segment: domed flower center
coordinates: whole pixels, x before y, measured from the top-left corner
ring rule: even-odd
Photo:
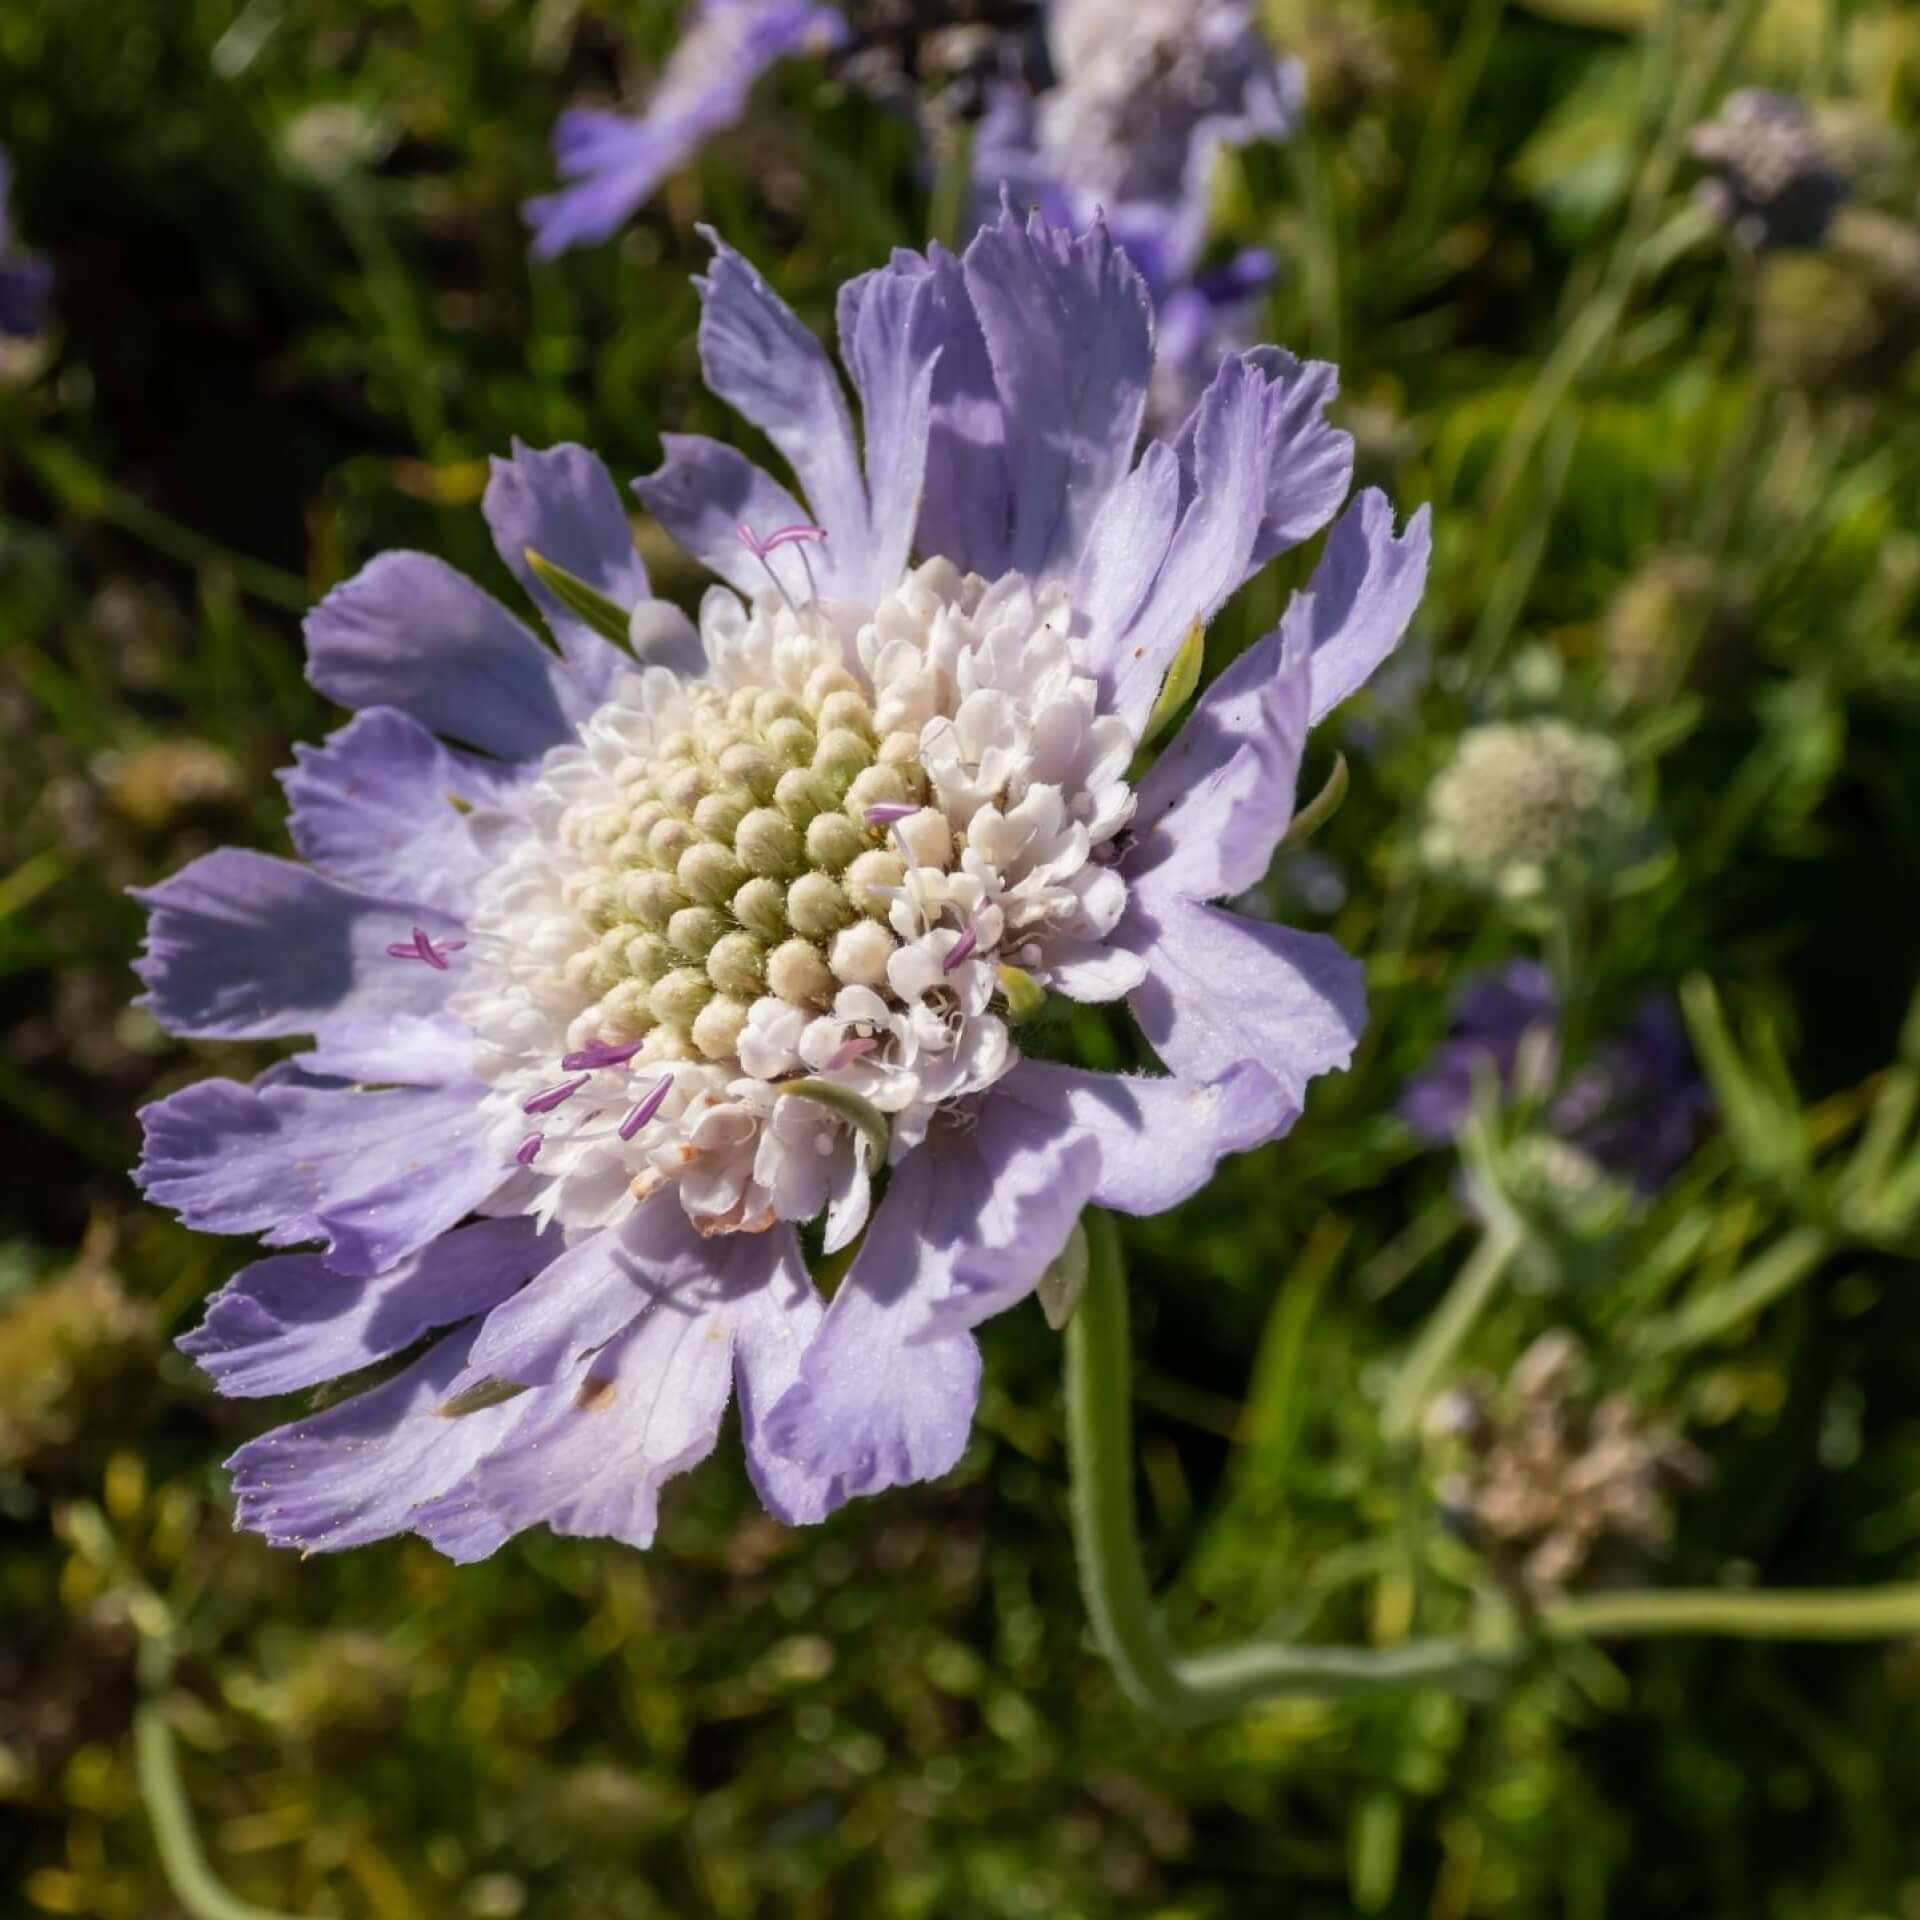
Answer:
[[[1014,1062],[1004,994],[1104,940],[1121,916],[1126,888],[1101,854],[1133,812],[1125,772],[1135,741],[1124,722],[1098,714],[1094,684],[1072,669],[1066,595],[1011,575],[991,583],[936,560],[914,570],[873,609],[767,590],[751,606],[716,590],[701,613],[709,671],[695,680],[655,666],[630,675],[571,743],[550,753],[471,918],[472,979],[451,1004],[476,1034],[490,1132],[504,1160],[527,1168],[529,1209],[572,1228],[600,1224],[670,1180],[704,1231],[752,1230],[827,1210],[830,1246],[858,1232],[881,1151],[905,1152],[941,1110],[987,1087]]]

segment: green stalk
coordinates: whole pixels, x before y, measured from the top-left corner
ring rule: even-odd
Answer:
[[[180,1904],[194,1920],[292,1920],[289,1916],[239,1900],[222,1886],[202,1853],[179,1767],[173,1732],[158,1701],[149,1698],[136,1709],[133,1730],[137,1775],[168,1884]]]
[[[1422,1413],[1457,1353],[1492,1302],[1520,1241],[1517,1233],[1501,1224],[1488,1230],[1421,1331],[1392,1385],[1382,1416],[1383,1435],[1391,1446],[1401,1446],[1414,1438]]]
[[[1171,1726],[1196,1726],[1232,1715],[1266,1699],[1285,1697],[1348,1699],[1428,1686],[1481,1690],[1506,1664],[1454,1642],[1414,1643],[1391,1649],[1309,1649],[1262,1639],[1186,1657],[1173,1652],[1151,1598],[1140,1552],[1132,1487],[1131,1358],[1128,1307],[1117,1232],[1109,1216],[1093,1211],[1086,1216],[1090,1258],[1087,1285],[1067,1332],[1067,1432],[1076,1551],[1092,1629],[1127,1695],[1144,1711]]]
[[[1594,1593],[1547,1604],[1540,1611],[1540,1622],[1549,1636],[1644,1637],[1708,1634],[1733,1638],[1833,1642],[1907,1637],[1920,1632],[1920,1583],[1880,1588],[1783,1591],[1679,1589]]]

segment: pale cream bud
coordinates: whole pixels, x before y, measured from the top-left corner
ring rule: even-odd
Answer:
[[[905,844],[915,865],[945,869],[950,864],[952,856],[952,836],[944,815],[934,808],[922,808],[919,812],[899,822],[893,829],[894,834]]]
[[[649,996],[649,1006],[656,1018],[664,1024],[687,1027],[712,996],[713,989],[704,971],[683,966],[672,971],[653,986]]]
[[[775,788],[774,803],[795,827],[804,830],[817,815],[835,809],[838,802],[823,780],[808,767],[794,767],[782,775]]]
[[[679,886],[694,901],[717,906],[726,904],[749,876],[730,849],[713,842],[704,842],[688,849],[681,858],[675,873]]]
[[[705,835],[724,842],[731,841],[740,823],[754,808],[754,796],[745,786],[728,786],[701,799],[693,810],[694,826]]]
[[[800,836],[784,816],[773,807],[762,807],[749,814],[741,823],[735,837],[735,851],[744,866],[754,873],[779,877],[793,874],[802,864],[802,844]]]
[[[821,733],[811,767],[835,794],[844,793],[855,776],[872,763],[873,749],[860,735],[848,730],[839,729]]]
[[[789,929],[785,911],[785,889],[779,881],[765,877],[757,877],[746,882],[732,898],[732,913],[744,928],[769,942],[777,942],[785,937]]]
[[[834,979],[818,949],[803,938],[790,938],[774,949],[765,962],[767,983],[771,993],[790,1004],[805,1005],[824,1003],[833,991]]]
[[[806,848],[808,859],[814,867],[831,872],[839,872],[872,844],[870,832],[843,813],[822,813],[810,823],[806,831]]]
[[[716,943],[706,958],[707,977],[724,992],[749,998],[757,994],[764,981],[765,949],[759,940],[745,931],[735,931],[726,935]]]
[[[886,982],[887,963],[898,945],[893,935],[877,921],[865,920],[840,932],[832,943],[830,958],[833,973],[843,984],[882,987]]]
[[[816,721],[819,732],[823,734],[842,729],[853,732],[869,742],[873,736],[873,719],[871,709],[863,696],[855,690],[840,690],[829,694],[819,705]]]
[[[687,897],[671,875],[652,868],[642,868],[624,875],[619,883],[621,904],[627,913],[644,927],[657,931],[664,930],[674,913],[688,904]]]
[[[904,882],[905,866],[900,856],[890,848],[875,848],[862,853],[847,869],[845,883],[848,896],[859,912],[885,919],[891,908],[891,898],[873,891],[877,888],[897,888]]]
[[[787,916],[797,933],[816,938],[827,936],[843,926],[853,917],[853,910],[842,887],[828,874],[816,871],[801,875],[788,890],[786,901]]]
[[[708,1002],[692,1022],[691,1038],[696,1048],[709,1059],[720,1060],[732,1055],[747,1021],[749,1006],[744,1000],[723,995]]]
[[[673,915],[668,925],[667,936],[673,947],[691,959],[702,960],[709,950],[728,930],[727,917],[715,907],[697,906],[682,909]]]

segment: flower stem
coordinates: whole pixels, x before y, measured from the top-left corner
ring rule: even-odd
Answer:
[[[201,1849],[179,1767],[173,1732],[157,1699],[147,1699],[135,1711],[133,1731],[137,1774],[167,1881],[179,1903],[194,1920],[291,1920],[288,1916],[239,1900],[220,1884]]]
[[[1421,1331],[1391,1387],[1382,1416],[1383,1433],[1390,1446],[1400,1446],[1413,1439],[1421,1417],[1438,1384],[1461,1347],[1494,1298],[1518,1245],[1518,1234],[1502,1222],[1488,1230]]]
[[[1067,1426],[1076,1550],[1093,1632],[1129,1697],[1144,1711],[1172,1726],[1200,1726],[1276,1696],[1346,1698],[1425,1686],[1482,1689],[1506,1663],[1453,1642],[1414,1643],[1391,1649],[1308,1649],[1266,1639],[1186,1657],[1173,1652],[1151,1598],[1141,1558],[1132,1487],[1131,1360],[1127,1298],[1116,1227],[1108,1216],[1092,1211],[1086,1217],[1090,1257],[1087,1285],[1067,1331]]]
[[[1740,1638],[1807,1641],[1843,1641],[1906,1637],[1920,1632],[1920,1583],[1875,1588],[1756,1591],[1703,1588],[1612,1592],[1569,1597],[1542,1607],[1540,1619],[1549,1636],[1640,1637],[1703,1634]]]

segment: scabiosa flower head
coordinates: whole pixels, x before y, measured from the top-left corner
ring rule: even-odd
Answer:
[[[1620,1176],[1647,1193],[1662,1186],[1692,1153],[1711,1106],[1677,1007],[1668,994],[1643,998],[1624,1029],[1598,1047],[1560,1086],[1559,999],[1546,970],[1530,960],[1515,960],[1497,972],[1472,978],[1460,993],[1446,1038],[1426,1065],[1402,1090],[1397,1111],[1417,1136],[1432,1146],[1457,1141],[1471,1115],[1477,1082],[1488,1077],[1499,1095],[1528,1094],[1545,1102],[1543,1119],[1548,1132],[1600,1172]],[[1571,1191],[1585,1180],[1572,1162],[1535,1152],[1533,1171]]]
[[[41,257],[16,249],[10,215],[11,163],[4,150],[0,150],[0,334],[28,340],[40,332],[53,280],[50,265]]]
[[[1598,863],[1618,849],[1633,821],[1623,753],[1614,741],[1552,717],[1509,723],[1490,723],[1468,729],[1430,789],[1420,851],[1432,870],[1515,902],[1533,899],[1579,863]]]
[[[797,54],[823,54],[843,41],[847,27],[840,8],[814,0],[698,0],[687,29],[674,48],[646,110],[636,117],[599,109],[573,109],[559,116],[552,139],[558,172],[567,183],[558,193],[529,200],[524,211],[534,230],[533,252],[548,259],[575,245],[599,243],[614,234],[707,137],[739,121],[758,77],[779,60]]]
[[[390,553],[328,597],[309,622],[310,676],[361,714],[288,777],[302,866],[226,851],[157,888],[144,973],[157,1016],[190,1035],[315,1037],[252,1088],[210,1081],[147,1110],[146,1190],[197,1226],[321,1248],[263,1261],[236,1278],[186,1345],[229,1392],[283,1392],[397,1353],[433,1328],[453,1328],[395,1378],[236,1455],[241,1521],[279,1540],[330,1548],[410,1529],[457,1557],[479,1556],[525,1525],[650,1540],[660,1481],[707,1453],[736,1382],[750,1473],[774,1513],[811,1520],[852,1495],[945,1472],[965,1444],[979,1373],[970,1326],[1030,1292],[1089,1203],[1155,1212],[1197,1188],[1221,1156],[1284,1132],[1314,1075],[1346,1063],[1363,1013],[1357,967],[1331,943],[1217,908],[1260,876],[1288,822],[1304,733],[1394,647],[1420,596],[1429,543],[1423,514],[1398,538],[1384,497],[1361,495],[1281,626],[1222,673],[1137,787],[1128,772],[1170,662],[1250,574],[1327,523],[1347,490],[1352,449],[1323,419],[1333,374],[1265,348],[1228,362],[1175,440],[1136,445],[1152,354],[1145,288],[1103,229],[1079,237],[1005,213],[958,258],[905,253],[842,290],[839,339],[864,422],[864,450],[828,356],[741,257],[717,241],[699,336],[705,376],[790,462],[807,502],[724,444],[674,435],[639,496],[669,534],[719,575],[694,626],[652,598],[609,478],[578,448],[501,462],[484,505],[499,545],[547,616],[559,653],[434,559]],[[1103,1076],[1023,1056],[1017,1016],[1045,993],[1130,1005],[1167,1075]],[[795,1227],[820,1215],[829,1248],[866,1235],[829,1309],[814,1294]],[[636,665],[575,615],[628,608]]]
[[[1727,97],[1717,118],[1695,128],[1689,138],[1690,151],[1712,171],[1700,190],[1704,202],[1744,245],[1759,250],[1779,247],[1810,248],[1820,246],[1831,220],[1851,194],[1851,181],[1829,154],[1804,103],[1794,95],[1760,89],[1743,89]]]

